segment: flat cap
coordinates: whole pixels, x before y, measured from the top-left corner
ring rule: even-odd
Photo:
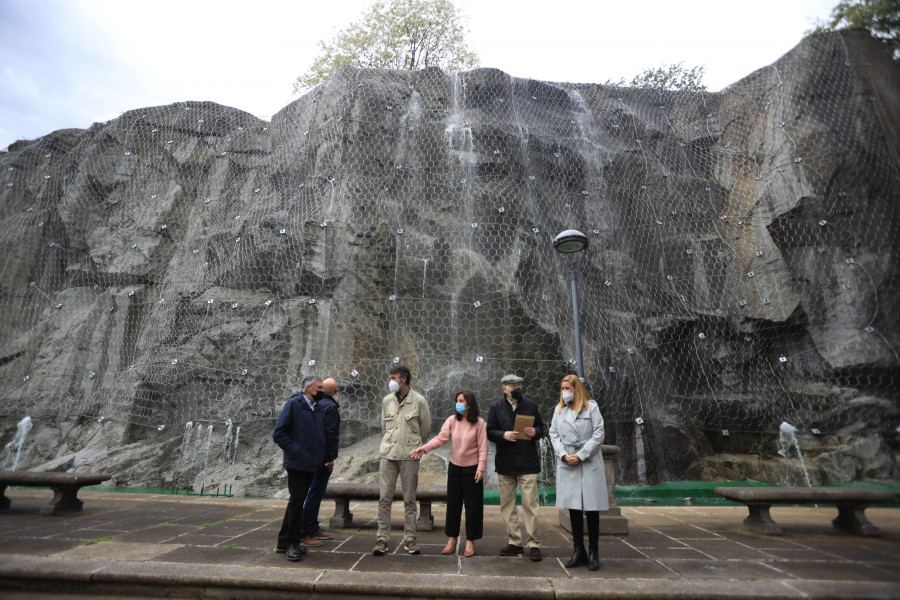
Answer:
[[[504,376],[501,380],[502,385],[513,383],[518,383],[523,381],[523,378],[513,374],[509,374]]]

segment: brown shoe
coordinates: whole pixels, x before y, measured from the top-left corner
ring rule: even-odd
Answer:
[[[386,554],[388,547],[387,543],[378,539],[374,548],[373,553],[374,555],[379,556]]]
[[[321,529],[319,529],[311,536],[318,540],[328,540],[333,538],[333,535]]]
[[[542,559],[541,550],[537,547],[531,547],[529,555],[530,560],[534,562],[540,562]]]
[[[412,555],[417,555],[421,553],[421,549],[414,540],[410,540],[404,546],[408,553]]]
[[[509,544],[501,549],[499,553],[500,556],[513,556],[523,554],[524,550],[522,546],[512,545],[514,544]]]
[[[322,542],[318,540],[313,537],[301,537],[300,543],[307,546],[312,547],[322,546]]]

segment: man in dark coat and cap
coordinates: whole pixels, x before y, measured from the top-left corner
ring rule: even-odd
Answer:
[[[496,444],[495,467],[499,484],[501,516],[507,528],[508,544],[500,550],[500,556],[512,556],[524,553],[523,541],[519,526],[516,504],[516,489],[521,490],[522,508],[526,537],[524,545],[528,547],[529,558],[536,562],[541,560],[540,541],[538,480],[541,469],[538,441],[544,433],[544,428],[537,404],[523,394],[521,377],[510,373],[501,379],[501,386],[504,396],[491,403],[487,424],[487,437]],[[521,429],[522,433],[516,430],[516,417],[532,424]]]

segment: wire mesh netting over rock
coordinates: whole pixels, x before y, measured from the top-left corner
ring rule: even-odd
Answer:
[[[276,488],[280,454],[268,440],[280,407],[307,373],[339,379],[345,447],[377,434],[388,369],[399,362],[412,368],[412,385],[429,399],[437,428],[451,411],[456,390],[474,389],[485,413],[507,372],[524,376],[526,392],[550,415],[563,375],[576,369],[569,278],[551,242],[558,232],[574,227],[590,237],[579,285],[586,382],[607,421],[607,442],[620,445],[619,481],[755,476],[748,463],[787,464],[776,452],[781,422],[795,426],[817,481],[898,477],[898,239],[900,84],[897,64],[863,31],[811,36],[783,58],[715,94],[527,81],[488,68],[453,75],[433,68],[415,72],[344,69],[267,121],[206,101],[135,110],[89,129],[59,131],[0,153],[3,263],[0,323],[0,406],[6,438],[25,415],[36,423],[29,465],[92,466],[114,472],[120,484],[235,481],[243,491]],[[362,457],[349,452],[343,465],[346,478],[363,478]]]

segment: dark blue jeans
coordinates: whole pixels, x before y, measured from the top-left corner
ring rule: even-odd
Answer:
[[[290,497],[285,512],[281,528],[278,535],[277,547],[286,549],[290,544],[300,544],[302,521],[302,510],[315,472],[300,471],[287,469],[288,477],[288,486]]]
[[[313,476],[302,512],[301,525],[301,537],[313,536],[314,533],[319,530],[318,515],[321,503],[324,497],[326,490],[328,481],[332,472],[332,469],[323,469],[316,472]]]

